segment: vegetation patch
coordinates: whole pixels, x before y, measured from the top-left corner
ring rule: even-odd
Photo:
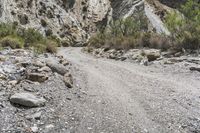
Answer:
[[[158,34],[152,31],[148,31],[148,21],[144,15],[140,14],[134,15],[137,17],[130,17],[125,19],[121,19],[114,21],[111,25],[90,38],[88,45],[88,47],[97,48],[104,47],[108,49],[119,49],[126,50],[134,48],[144,48],[144,47],[164,50],[168,50],[170,49],[178,51],[187,50],[198,50],[200,45],[200,3],[196,0],[188,0],[185,4],[181,6],[180,11],[181,12],[175,11],[169,13],[165,16],[164,21],[171,33],[171,35]]]
[[[200,42],[200,3],[196,0],[188,0],[185,4],[181,6],[180,11],[181,12],[175,11],[174,11],[168,14],[166,17],[165,21],[166,25],[171,32],[171,39],[173,40],[174,48],[177,50],[183,50],[181,49],[190,50],[199,50]]]
[[[58,47],[60,42],[58,38],[52,36],[44,37],[41,33],[34,29],[29,28],[29,29],[22,28],[20,27],[15,23],[9,24],[1,23],[0,26],[0,47],[9,47],[13,49],[22,48],[33,48],[35,52],[39,53],[48,52],[52,53],[56,53],[57,45]]]

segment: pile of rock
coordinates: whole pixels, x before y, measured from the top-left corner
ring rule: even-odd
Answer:
[[[99,58],[100,57],[111,59],[124,61],[127,60],[133,62],[139,63],[139,64],[147,66],[153,64],[169,65],[176,64],[180,63],[185,64],[189,66],[191,71],[200,71],[199,67],[196,65],[199,65],[200,64],[200,60],[199,55],[189,53],[185,53],[174,51],[162,51],[158,49],[131,49],[127,51],[123,50],[119,50],[102,48],[95,49],[86,47],[83,50],[90,53],[95,56]]]
[[[37,124],[33,125],[35,119],[40,119],[42,113],[40,112],[45,112],[50,109],[51,103],[49,103],[54,96],[53,92],[55,91],[59,92],[59,88],[67,89],[73,87],[73,80],[72,76],[70,72],[70,63],[62,57],[49,54],[38,55],[30,50],[23,50],[21,49],[13,50],[9,48],[0,51],[0,118],[3,120],[0,123],[0,132],[27,132],[27,130],[30,132],[39,132],[39,127],[38,129]],[[45,120],[48,119],[48,113],[43,119]],[[18,125],[18,123],[23,122],[23,126]],[[36,114],[36,116],[32,115]],[[58,96],[58,94],[55,95]]]
[[[162,56],[161,53],[161,51],[156,49],[132,49],[128,51],[122,50],[118,50],[112,49],[108,50],[104,48],[100,48],[98,49],[93,49],[91,53],[96,56],[98,57],[102,57],[110,59],[120,60],[124,61],[125,60],[133,60],[140,63],[143,62],[147,61],[150,62],[157,60]],[[87,48],[85,48],[85,51],[87,51]]]
[[[6,86],[10,84],[19,83],[24,80],[28,80],[34,82],[42,83],[46,81],[53,72],[55,72],[64,76],[65,74],[69,74],[69,67],[65,67],[70,65],[70,63],[62,57],[56,57],[58,61],[51,62],[43,55],[40,56],[42,57],[36,57],[32,51],[19,49],[16,50],[12,50],[8,48],[0,52],[0,83],[5,85]]]

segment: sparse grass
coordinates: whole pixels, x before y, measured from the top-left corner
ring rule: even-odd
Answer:
[[[24,46],[24,40],[22,38],[18,37],[10,36],[9,36],[2,38],[0,41],[1,48],[2,47],[11,47],[13,49],[19,48],[23,48]]]
[[[138,45],[141,47],[145,47],[159,49],[164,50],[162,51],[169,49],[171,46],[172,45],[170,40],[171,40],[170,38],[164,35],[162,35],[154,33],[146,32],[147,33],[142,33],[138,39]]]
[[[47,41],[46,46],[46,51],[50,53],[56,53],[57,51],[57,46],[58,46],[56,42],[54,41]]]
[[[1,38],[12,35],[16,35],[16,25],[14,24],[9,24],[1,23],[0,26],[0,38]]]
[[[60,41],[60,40],[53,36],[45,37],[40,33],[37,30],[29,28],[30,29],[26,29],[19,27],[15,24],[9,24],[1,23],[0,26],[0,47],[11,47],[12,49],[21,48],[33,48],[35,52],[39,53],[48,52],[52,53],[56,53],[57,48],[55,48],[59,45]]]

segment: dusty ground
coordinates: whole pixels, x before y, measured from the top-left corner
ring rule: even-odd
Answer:
[[[133,63],[117,61],[105,59],[98,59],[89,55],[82,53],[80,48],[68,48],[66,49],[60,49],[59,54],[71,61],[74,66],[74,72],[73,74],[76,78],[76,86],[81,86],[81,92],[85,93],[84,99],[81,105],[73,105],[77,107],[74,116],[80,116],[77,119],[77,125],[73,127],[73,132],[87,133],[91,132],[100,133],[141,133],[145,132],[154,133],[177,133],[200,132],[200,90],[200,73],[196,72],[191,72],[187,67],[183,67],[181,64],[175,65],[167,65],[165,66],[153,65],[146,67]]]
[[[66,87],[63,81],[63,77],[55,72],[49,72],[49,79],[41,83],[30,83],[25,80],[22,81],[14,87],[6,86],[5,81],[1,81],[0,88],[0,133],[30,133],[34,132],[43,133],[200,133],[200,127],[200,73],[196,71],[190,71],[189,68],[192,64],[183,61],[183,62],[167,65],[157,63],[146,66],[128,61],[118,61],[101,58],[97,58],[91,55],[81,52],[81,48],[60,48],[58,54],[63,56],[66,60],[70,61],[69,69],[74,81],[73,88]],[[10,103],[10,96],[17,92],[28,92],[42,97],[46,99],[46,103],[44,107],[29,108]],[[58,64],[59,59],[54,56],[50,55],[46,57],[41,56],[35,59],[40,59],[51,60]]]

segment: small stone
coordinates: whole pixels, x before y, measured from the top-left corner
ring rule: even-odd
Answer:
[[[31,127],[31,131],[34,133],[37,133],[38,132],[38,128],[35,124],[34,127]]]
[[[10,101],[13,103],[14,103],[25,106],[30,107],[35,107],[44,106],[46,101],[44,98],[40,98],[32,94],[28,93],[17,93],[15,94],[10,97]]]
[[[0,73],[0,80],[6,80],[7,79],[6,76]]]
[[[65,66],[69,65],[70,63],[68,61],[64,61],[62,64]]]
[[[65,58],[61,55],[58,55],[56,56],[60,59],[61,59]]]
[[[45,81],[48,80],[48,76],[44,74],[38,73],[28,73],[27,75],[27,79],[34,82],[40,82],[40,83]]]
[[[12,86],[13,86],[17,85],[18,81],[16,80],[11,80],[13,81],[9,81],[8,84]]]
[[[39,69],[38,68],[38,72],[50,72],[51,70],[49,67],[45,66],[43,67]]]
[[[69,65],[70,63],[65,59],[60,59],[59,63],[63,64],[65,66]]]
[[[45,126],[45,129],[50,129],[54,128],[54,125],[52,124],[48,124],[50,125]]]
[[[147,58],[144,58],[141,62],[140,64],[146,66],[150,65],[149,64],[149,62]]]
[[[168,65],[175,64],[173,62],[169,61],[164,61],[164,64]]]
[[[37,112],[31,116],[33,117],[31,118],[36,118],[34,119],[39,120],[41,118],[42,112]]]
[[[121,61],[125,61],[127,58],[128,57],[121,57],[120,59]]]
[[[179,53],[175,53],[174,56],[176,57],[180,57],[182,54],[182,52],[177,52]]]
[[[154,61],[161,57],[161,53],[160,50],[152,49],[148,49],[150,50],[143,50],[143,53],[147,58],[149,62]]]
[[[68,73],[67,73],[63,76],[63,80],[65,84],[68,88],[72,88],[73,86],[73,82],[72,75]]]
[[[6,59],[6,57],[2,55],[0,55],[0,62],[3,61],[7,60]]]
[[[40,112],[37,112],[30,116],[31,115],[29,115],[25,118],[29,120],[33,119],[40,120],[42,114],[41,110]]]
[[[38,60],[34,62],[33,61],[33,65],[38,67],[42,67],[46,66],[46,64],[41,62],[42,61],[38,61]]]
[[[200,72],[200,67],[190,67],[191,72],[192,71],[196,71]]]

